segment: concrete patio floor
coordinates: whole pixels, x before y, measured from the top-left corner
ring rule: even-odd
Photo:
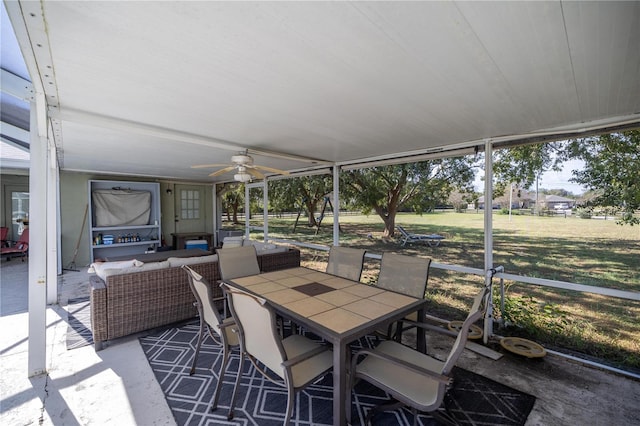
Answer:
[[[60,304],[47,307],[47,358],[48,374],[27,378],[28,322],[27,301],[28,263],[15,259],[9,262],[2,260],[0,275],[0,419],[1,425],[175,425],[174,419],[135,336],[119,339],[98,353],[90,346],[67,351],[66,346],[67,313],[64,307],[69,299],[88,295],[86,266],[79,272],[66,272],[58,278]],[[536,402],[526,425],[640,425],[640,381],[580,364],[552,355],[534,361],[507,354],[496,362],[466,350],[458,365],[509,386],[536,396]],[[442,351],[450,342],[449,338],[437,336],[428,339],[430,353]]]

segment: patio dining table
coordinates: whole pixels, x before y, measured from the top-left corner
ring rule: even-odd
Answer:
[[[230,280],[229,284],[266,299],[277,312],[325,340],[333,345],[333,424],[338,425],[346,425],[346,409],[350,409],[350,397],[347,393],[347,373],[350,356],[348,344],[370,333],[404,317],[408,314],[417,311],[420,319],[424,318],[426,301],[354,281],[302,267],[288,269]],[[425,352],[425,333],[419,332],[417,338],[418,350]]]

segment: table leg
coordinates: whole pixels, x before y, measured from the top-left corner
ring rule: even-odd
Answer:
[[[346,406],[347,397],[346,392],[347,394],[347,345],[343,343],[335,343],[333,346],[333,425],[346,425],[346,410],[351,408]]]
[[[417,327],[417,338],[416,347],[419,352],[426,354],[426,330],[421,327]],[[418,309],[418,322],[425,323],[425,314],[426,316],[425,308]]]

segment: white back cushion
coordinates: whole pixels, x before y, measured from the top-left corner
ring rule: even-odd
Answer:
[[[218,256],[215,254],[213,255],[181,258],[171,257],[167,259],[169,262],[171,267],[178,267],[184,265],[191,265],[195,264],[204,263],[214,262],[218,260]]]
[[[223,241],[223,248],[241,247],[243,244],[244,237],[242,236],[236,236],[232,237],[225,237]]]

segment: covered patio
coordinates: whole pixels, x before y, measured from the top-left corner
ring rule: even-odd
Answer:
[[[4,331],[0,340],[2,370],[2,422],[6,424],[58,424],[73,425],[110,423],[172,425],[176,424],[161,389],[135,336],[120,339],[105,350],[96,353],[91,345],[71,350],[67,350],[66,339],[68,314],[65,308],[68,299],[75,298],[86,292],[87,272],[67,272],[59,278],[60,304],[47,307],[47,357],[48,375],[29,378],[24,374],[27,364],[27,323],[28,319],[26,285],[28,264],[19,262],[2,262],[2,286],[3,314],[0,318],[0,325]],[[536,402],[527,420],[526,425],[551,425],[584,424],[600,425],[637,423],[640,418],[636,403],[640,398],[640,382],[552,355],[539,362],[509,355],[495,361],[466,350],[458,365],[468,370],[493,379],[536,397]],[[440,353],[450,342],[429,338],[429,352]]]
[[[5,1],[5,6],[30,75],[24,77],[3,69],[3,90],[24,101],[30,112],[30,139],[21,142],[29,148],[31,211],[46,212],[30,219],[28,330],[20,329],[5,346],[16,368],[11,379],[21,390],[10,413],[21,416],[22,398],[42,410],[54,422],[72,413],[77,424],[108,421],[113,413],[87,394],[85,380],[97,380],[90,388],[115,390],[131,409],[123,423],[172,423],[137,351],[134,340],[97,354],[89,347],[66,353],[58,349],[65,311],[54,305],[82,286],[63,266],[76,261],[75,244],[84,210],[87,180],[101,178],[160,182],[163,195],[177,185],[205,185],[211,194],[209,232],[221,228],[217,188],[233,179],[233,173],[209,176],[216,168],[191,168],[201,163],[225,165],[238,153],[249,153],[260,167],[287,171],[292,177],[324,173],[334,176],[334,205],[339,205],[340,170],[485,152],[485,197],[492,198],[492,150],[522,144],[566,139],[640,127],[640,55],[640,5],[636,2],[584,2],[484,3],[460,2],[220,3],[41,2]],[[633,421],[637,413],[632,405],[606,404],[605,394],[620,395],[619,385],[629,386],[630,402],[638,399],[638,382],[551,357],[546,377],[537,378],[522,362],[484,360],[467,353],[464,367],[503,380],[539,398],[527,424],[553,424]],[[485,212],[484,264],[478,270],[486,276],[497,267],[492,259],[491,210]],[[130,382],[128,359],[140,360],[140,381]],[[89,264],[89,243],[80,245],[78,264]],[[551,286],[592,291],[577,284],[548,282]],[[161,226],[164,233],[171,233],[173,218],[165,217]],[[612,292],[616,296],[638,301],[640,296],[630,292]],[[334,245],[340,244],[337,214],[333,224]],[[26,311],[1,320],[26,322]],[[571,380],[586,380],[581,385],[558,381],[564,371]],[[73,386],[86,388],[72,397],[65,389]],[[267,201],[266,181],[280,177],[267,171],[263,184]],[[87,361],[82,371],[77,371],[76,355]],[[550,382],[559,386],[557,395],[549,391]],[[454,271],[456,265],[439,265]],[[265,239],[269,232],[265,215]]]

